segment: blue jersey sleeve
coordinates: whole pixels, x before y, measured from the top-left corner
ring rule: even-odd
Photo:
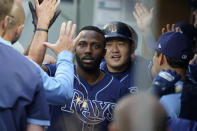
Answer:
[[[175,119],[170,119],[168,122],[168,126],[171,131],[196,131],[197,129],[197,122],[195,121],[188,120],[186,119],[177,118]]]
[[[178,117],[180,113],[181,103],[180,96],[181,98],[181,93],[176,93],[178,94],[171,94],[165,95],[160,98],[160,102],[164,107],[167,113],[168,117],[172,118],[176,118]]]
[[[50,77],[47,73],[42,70],[40,66],[35,63],[35,65],[39,68],[43,82],[44,87],[47,100],[49,104],[58,105],[64,104],[66,103],[68,99],[72,99],[73,93],[74,72],[74,66],[72,61],[73,59],[73,55],[71,52],[67,51],[63,51],[58,54],[57,68],[54,77]]]
[[[40,83],[37,88],[35,93],[34,98],[30,105],[27,106],[27,122],[30,123],[43,126],[48,126],[50,125],[50,121],[48,104],[47,104],[44,92],[44,89],[40,87],[43,87],[43,83]]]
[[[49,76],[55,76],[55,73],[57,68],[56,64],[43,64],[48,68],[49,74]]]

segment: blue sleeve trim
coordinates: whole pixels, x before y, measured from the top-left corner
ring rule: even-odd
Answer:
[[[29,118],[27,118],[27,122],[33,124],[43,126],[50,126],[50,121],[46,120],[41,120]]]
[[[49,76],[53,76],[52,73],[52,71],[50,67],[51,64],[43,64],[46,68],[47,66],[47,68],[49,72]]]

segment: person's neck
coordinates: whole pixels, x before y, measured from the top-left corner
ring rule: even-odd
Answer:
[[[182,80],[184,80],[186,76],[186,70],[181,68],[175,68],[169,67],[165,70],[172,70],[176,71],[176,73],[180,75]]]
[[[6,32],[6,33],[2,38],[7,41],[11,42],[12,40],[13,35],[12,34],[11,32]]]
[[[92,71],[86,71],[81,68],[78,66],[76,66],[76,71],[77,75],[78,75],[88,82],[90,85],[93,85],[100,81],[104,76],[104,74],[99,68]]]
[[[111,67],[107,65],[107,68],[109,72],[114,73],[124,72],[125,71],[129,68],[130,64],[131,63],[128,63],[120,67],[114,68]]]

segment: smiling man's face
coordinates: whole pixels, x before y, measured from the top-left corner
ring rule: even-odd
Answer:
[[[131,48],[131,42],[129,40],[117,38],[110,38],[112,39],[107,39],[106,42],[106,51],[105,60],[107,64],[108,70],[111,72],[119,72],[124,71],[128,66],[129,61],[130,63]]]

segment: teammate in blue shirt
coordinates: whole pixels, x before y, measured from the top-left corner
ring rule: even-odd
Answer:
[[[160,101],[164,106],[165,107],[169,117],[174,118],[176,118],[180,116],[182,118],[189,119],[189,114],[192,115],[187,111],[191,110],[191,105],[188,98],[188,89],[189,89],[194,86],[188,79],[186,75],[186,71],[189,64],[189,62],[193,57],[192,47],[192,43],[188,37],[183,34],[179,32],[168,32],[164,34],[163,34],[157,42],[155,49],[155,53],[153,59],[152,73],[155,78],[154,78],[153,82],[155,86],[156,90],[157,90],[158,86],[161,90],[158,92],[163,91],[163,95],[160,99]],[[181,90],[177,92],[175,88],[178,84],[182,86],[182,92]],[[168,87],[169,90],[167,92],[165,91]],[[188,115],[183,116],[181,115],[186,114]],[[177,76],[177,74],[179,75],[181,76]],[[161,71],[164,70],[166,71]]]
[[[103,32],[99,28],[92,26],[87,26],[83,28],[79,32],[80,37],[76,45],[75,51],[76,53],[76,61],[77,63],[75,67],[74,80],[74,95],[72,100],[68,103],[63,104],[58,106],[51,106],[51,121],[52,125],[50,126],[48,130],[78,130],[76,131],[83,130],[99,130],[106,131],[108,124],[112,119],[112,113],[118,99],[122,97],[123,95],[127,94],[128,90],[117,80],[111,76],[105,73],[101,70],[99,68],[100,63],[103,58],[105,54],[105,40]],[[51,74],[55,74],[52,72],[55,71],[56,65],[46,65]]]
[[[0,0],[0,5],[3,5],[0,10],[0,57],[1,61],[0,76],[0,85],[1,89],[0,96],[0,130],[3,131],[34,131],[32,130],[42,131],[44,130],[44,126],[48,126],[50,124],[49,119],[49,112],[47,103],[45,98],[45,94],[43,88],[43,82],[39,72],[39,69],[35,67],[33,63],[11,47],[11,43],[2,39],[2,36],[5,35],[9,17],[8,15],[11,8],[12,10],[13,0]]]
[[[141,57],[137,56],[131,59],[131,56],[134,56],[134,52],[137,47],[138,38],[136,33],[131,26],[121,22],[112,22],[110,23],[105,25],[103,31],[104,29],[106,41],[106,53],[105,58],[101,64],[101,69],[105,71],[107,73],[114,76],[117,79],[122,83],[129,89],[131,93],[135,93],[138,90],[145,89],[149,88],[151,83],[148,83],[147,78],[148,70],[147,72],[148,65],[147,61]]]
[[[73,62],[72,64],[73,56],[72,52],[73,45],[71,45],[69,40],[69,46],[66,45],[66,41],[63,41],[63,42],[59,40],[56,46],[54,46],[56,50],[55,52],[58,56],[58,72],[56,72],[56,77],[52,78],[49,77],[37,64],[32,61],[35,66],[37,66],[40,72],[43,83],[43,85],[48,103],[53,104],[65,103],[66,100],[72,98],[73,92],[73,80],[74,76],[69,74],[73,74],[71,73],[74,72],[73,67]],[[10,15],[10,17],[8,25],[4,31],[2,37],[5,41],[3,43],[9,46],[13,46],[12,45],[15,41],[17,41],[21,34],[24,20],[25,19],[23,7],[19,4],[14,2],[14,6]],[[60,39],[64,39],[68,37],[72,37],[72,34],[74,34],[76,27],[74,24],[73,29],[73,33],[69,33],[65,35],[62,33]],[[49,13],[47,14],[52,14],[56,11],[54,10],[48,9],[50,10],[42,9],[44,10],[39,10],[44,14]],[[50,7],[55,8],[53,4],[49,1],[45,1],[42,5]],[[36,31],[35,34],[36,35],[44,32],[45,33],[44,31]],[[35,36],[33,40],[33,41],[37,41],[38,40]],[[28,55],[29,58],[34,58],[30,56],[32,55]],[[65,23],[64,25],[63,23],[62,28],[65,27]],[[16,17],[20,17],[21,19],[20,20]],[[56,6],[59,5],[57,1]],[[61,32],[66,31],[62,29]],[[52,17],[54,15],[48,15]],[[41,19],[40,18],[38,22],[40,22]],[[35,5],[39,6],[38,3]],[[45,23],[47,22],[43,21],[41,21]],[[67,70],[66,73],[64,70]],[[32,48],[36,50],[38,49]],[[42,46],[44,46],[43,43]],[[63,44],[64,46],[61,45]],[[63,73],[62,72],[63,69]]]
[[[5,131],[3,130],[21,131],[25,131],[28,127],[33,129],[36,128],[43,130],[43,126],[49,126],[50,122],[49,121],[48,106],[47,104],[43,87],[43,82],[40,73],[39,69],[35,67],[35,65],[26,58],[16,51],[11,47],[7,45],[6,41],[0,38],[0,49],[1,53],[0,57],[2,62],[0,71],[1,73],[0,81],[1,91],[0,98],[1,96],[0,107],[1,111],[0,112],[0,130]],[[28,123],[28,126],[26,124],[24,123]]]
[[[1,110],[0,115],[0,130],[13,130],[11,131],[19,130],[23,131],[24,130],[35,130],[39,131],[44,130],[44,126],[49,126],[50,122],[49,121],[48,107],[45,98],[45,94],[47,98],[49,104],[60,104],[64,103],[73,96],[73,80],[74,75],[69,75],[74,72],[72,60],[73,60],[73,54],[69,51],[73,49],[72,39],[68,39],[73,37],[75,32],[76,27],[74,24],[73,28],[72,33],[69,33],[67,28],[67,32],[65,35],[65,29],[66,23],[62,24],[61,30],[61,34],[57,44],[53,45],[53,50],[58,56],[57,68],[56,70],[55,77],[50,77],[35,63],[28,59],[12,48],[12,44],[8,41],[2,39],[1,37],[6,34],[8,16],[6,16],[9,12],[9,10],[12,6],[13,1],[1,0],[0,3],[4,4],[1,15],[0,34],[1,34],[0,41],[1,59],[2,63],[0,71],[2,76],[0,78],[2,88],[0,98],[1,96],[0,106]],[[55,5],[46,3],[45,4],[52,7]]]

